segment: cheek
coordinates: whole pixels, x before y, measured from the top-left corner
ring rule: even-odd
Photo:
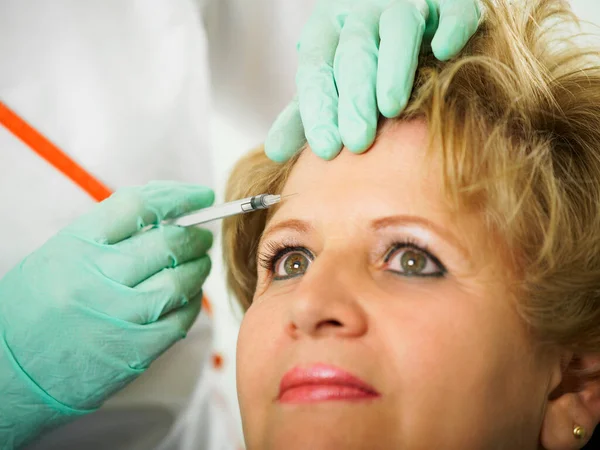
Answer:
[[[254,304],[252,305],[245,314],[241,324],[237,340],[236,359],[236,381],[239,406],[243,421],[250,417],[251,405],[255,403],[254,392],[252,388],[259,380],[260,369],[265,366],[267,362],[262,359],[266,353],[260,352],[261,340],[265,338],[260,331],[260,325],[257,320],[260,316],[253,313]]]
[[[402,299],[388,297],[378,309],[369,309],[377,326],[372,341],[383,361],[380,367],[400,421],[406,428],[426,440],[432,417],[447,417],[438,428],[440,436],[455,436],[459,439],[466,439],[469,444],[452,448],[486,448],[477,441],[489,437],[496,438],[496,434],[520,426],[512,421],[517,411],[531,419],[539,408],[533,405],[532,397],[522,393],[529,393],[543,385],[540,368],[531,366],[533,353],[523,331],[523,327],[508,307],[497,305],[505,299],[474,297],[454,290],[438,288],[434,291],[406,290]],[[504,423],[496,416],[506,418]],[[478,433],[473,434],[473,429],[479,429]],[[470,443],[468,436],[475,440]]]
[[[277,337],[281,335],[283,321],[281,307],[277,306],[282,302],[270,302],[257,296],[243,318],[238,336],[236,357],[237,361],[237,370],[238,386],[241,395],[247,386],[252,386],[258,380],[260,375],[265,373],[265,368],[272,367],[273,363],[271,355],[275,354],[273,350],[277,344]]]
[[[251,372],[255,365],[251,364],[246,364],[246,362],[253,359],[255,354],[259,356],[263,353],[260,351],[261,343],[264,342],[264,330],[261,325],[262,319],[260,313],[256,313],[257,309],[260,309],[254,302],[246,312],[242,321],[239,332],[237,342],[237,348],[236,352],[238,373],[243,374],[247,372]]]
[[[463,291],[449,284],[435,289],[414,287],[405,288],[402,293],[381,304],[379,310],[373,311],[374,321],[378,324],[377,333],[390,360],[390,368],[402,378],[402,386],[412,387],[416,384],[431,383],[450,386],[468,382],[470,384],[485,383],[489,378],[511,370],[514,363],[521,357],[528,357],[526,350],[528,346],[521,324],[509,305],[509,300],[496,295]]]

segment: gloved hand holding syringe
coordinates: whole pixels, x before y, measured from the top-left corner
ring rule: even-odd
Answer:
[[[284,200],[286,196],[263,194],[211,207],[214,197],[213,190],[197,185],[164,181],[120,190],[55,235],[0,280],[0,298],[11,300],[0,302],[0,330],[8,330],[7,324],[20,323],[19,327],[0,335],[0,367],[11,368],[0,375],[0,386],[11,386],[12,395],[0,401],[0,449],[3,443],[3,431],[13,427],[16,442],[24,442],[31,431],[45,429],[58,414],[64,421],[94,411],[109,397],[144,372],[157,357],[186,335],[201,309],[203,284],[210,271],[211,263],[208,252],[213,242],[213,234],[203,226],[194,226],[237,214],[266,209]],[[58,353],[48,361],[41,357],[47,350],[49,341]],[[22,411],[16,416],[2,413],[13,410]],[[32,407],[23,409],[22,402]]]

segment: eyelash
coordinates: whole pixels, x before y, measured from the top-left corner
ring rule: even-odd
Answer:
[[[398,251],[411,249],[423,254],[439,268],[439,273],[429,274],[413,275],[411,276],[426,277],[430,277],[439,278],[445,276],[447,272],[447,270],[441,262],[429,249],[427,245],[423,245],[411,238],[408,237],[401,241],[396,241],[391,245],[389,250],[385,253],[384,262],[387,263]],[[406,277],[411,275],[402,275]]]
[[[278,261],[289,253],[300,252],[312,259],[313,257],[312,253],[298,243],[290,241],[286,242],[275,242],[269,241],[265,243],[265,249],[258,254],[258,260],[260,265],[272,275],[275,271],[275,266]],[[448,271],[438,258],[433,255],[426,245],[419,244],[413,239],[408,237],[402,240],[394,241],[386,252],[384,258],[384,262],[388,263],[392,256],[400,250],[407,249],[411,249],[419,252],[423,254],[439,267],[440,274],[419,275],[422,277],[443,277]]]
[[[303,247],[296,242],[288,241],[276,243],[278,242],[266,241],[264,251],[258,253],[258,258],[259,264],[270,273],[274,273],[275,269],[275,263],[284,256],[295,251],[301,252],[310,257],[313,255],[304,247]]]

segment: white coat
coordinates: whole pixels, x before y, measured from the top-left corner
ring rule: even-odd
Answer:
[[[295,41],[315,2],[299,0],[0,0],[0,100],[97,178],[113,189],[162,178],[208,185],[221,192],[228,168],[247,148],[263,139],[271,121],[294,93]],[[30,448],[193,449],[239,449],[242,442],[233,381],[236,321],[228,316],[228,300],[221,280],[206,283],[217,317],[210,319],[204,312],[188,336],[151,366],[148,372],[96,413],[42,438]],[[94,200],[0,125],[0,201],[2,206],[0,276],[63,227],[93,206]],[[210,137],[211,128],[239,132],[237,149],[219,135]],[[215,350],[224,356],[226,377],[212,366]],[[217,251],[213,273],[223,271]]]

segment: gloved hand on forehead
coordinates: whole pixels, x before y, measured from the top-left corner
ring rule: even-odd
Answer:
[[[379,113],[387,117],[396,117],[404,109],[410,96],[422,43],[429,45],[437,59],[446,60],[458,53],[477,29],[480,16],[478,0],[318,0],[314,11],[303,31],[298,45],[299,65],[296,79],[297,96],[278,117],[271,129],[265,143],[265,150],[269,158],[277,162],[284,162],[290,158],[308,141],[314,153],[327,160],[334,158],[344,145],[353,152],[360,153],[366,150],[374,141]]]
[[[0,443],[7,444],[8,448],[17,447],[41,431],[98,408],[105,399],[144,372],[152,361],[185,335],[199,313],[203,283],[212,265],[206,253],[212,243],[212,234],[206,230],[167,225],[155,227],[142,233],[136,233],[144,227],[212,204],[215,195],[209,188],[168,182],[156,182],[145,186],[121,190],[53,237],[0,280]]]

